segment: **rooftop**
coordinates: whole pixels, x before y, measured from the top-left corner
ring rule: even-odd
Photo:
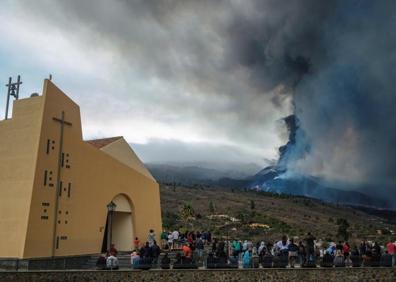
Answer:
[[[118,137],[103,138],[101,139],[89,140],[85,141],[90,144],[99,149],[118,140],[124,137],[120,136],[116,136]]]

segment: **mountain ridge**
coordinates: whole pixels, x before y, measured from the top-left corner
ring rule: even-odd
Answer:
[[[229,169],[222,170],[204,167],[197,164],[192,163],[184,166],[180,164],[146,164],[149,170],[158,181],[164,183],[176,183],[188,185],[198,184],[228,188],[249,189],[260,191],[291,195],[302,196],[322,200],[326,202],[336,203],[346,205],[352,205],[370,208],[383,208],[392,209],[393,207],[384,200],[374,197],[358,191],[343,189],[340,187],[333,187],[317,177],[307,176],[290,177],[286,178],[283,176],[286,171],[278,166],[268,166],[252,175],[245,175],[248,173],[238,173],[237,169],[233,170]]]

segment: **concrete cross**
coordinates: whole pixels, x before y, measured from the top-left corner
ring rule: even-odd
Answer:
[[[55,249],[58,248],[59,242],[59,238],[60,237],[56,236],[57,232],[58,210],[59,202],[59,197],[61,189],[62,189],[61,184],[61,178],[60,176],[62,164],[63,145],[64,133],[64,129],[65,125],[70,126],[72,126],[72,123],[65,120],[65,113],[66,112],[62,111],[61,116],[61,118],[53,117],[53,121],[60,123],[60,129],[59,152],[58,160],[57,177],[57,181],[55,197],[54,218],[53,241],[52,256],[56,255],[55,254]]]

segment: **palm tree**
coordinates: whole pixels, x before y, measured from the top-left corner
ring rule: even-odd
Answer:
[[[181,216],[185,224],[186,225],[189,220],[195,216],[195,212],[193,208],[191,203],[189,203],[185,202],[180,212],[181,214]]]
[[[210,214],[214,214],[215,212],[215,208],[214,204],[210,199],[209,204],[209,210]]]

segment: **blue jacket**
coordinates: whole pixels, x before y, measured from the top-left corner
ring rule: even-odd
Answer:
[[[243,255],[242,261],[244,266],[250,266],[251,264],[251,255],[249,251],[245,251]]]

